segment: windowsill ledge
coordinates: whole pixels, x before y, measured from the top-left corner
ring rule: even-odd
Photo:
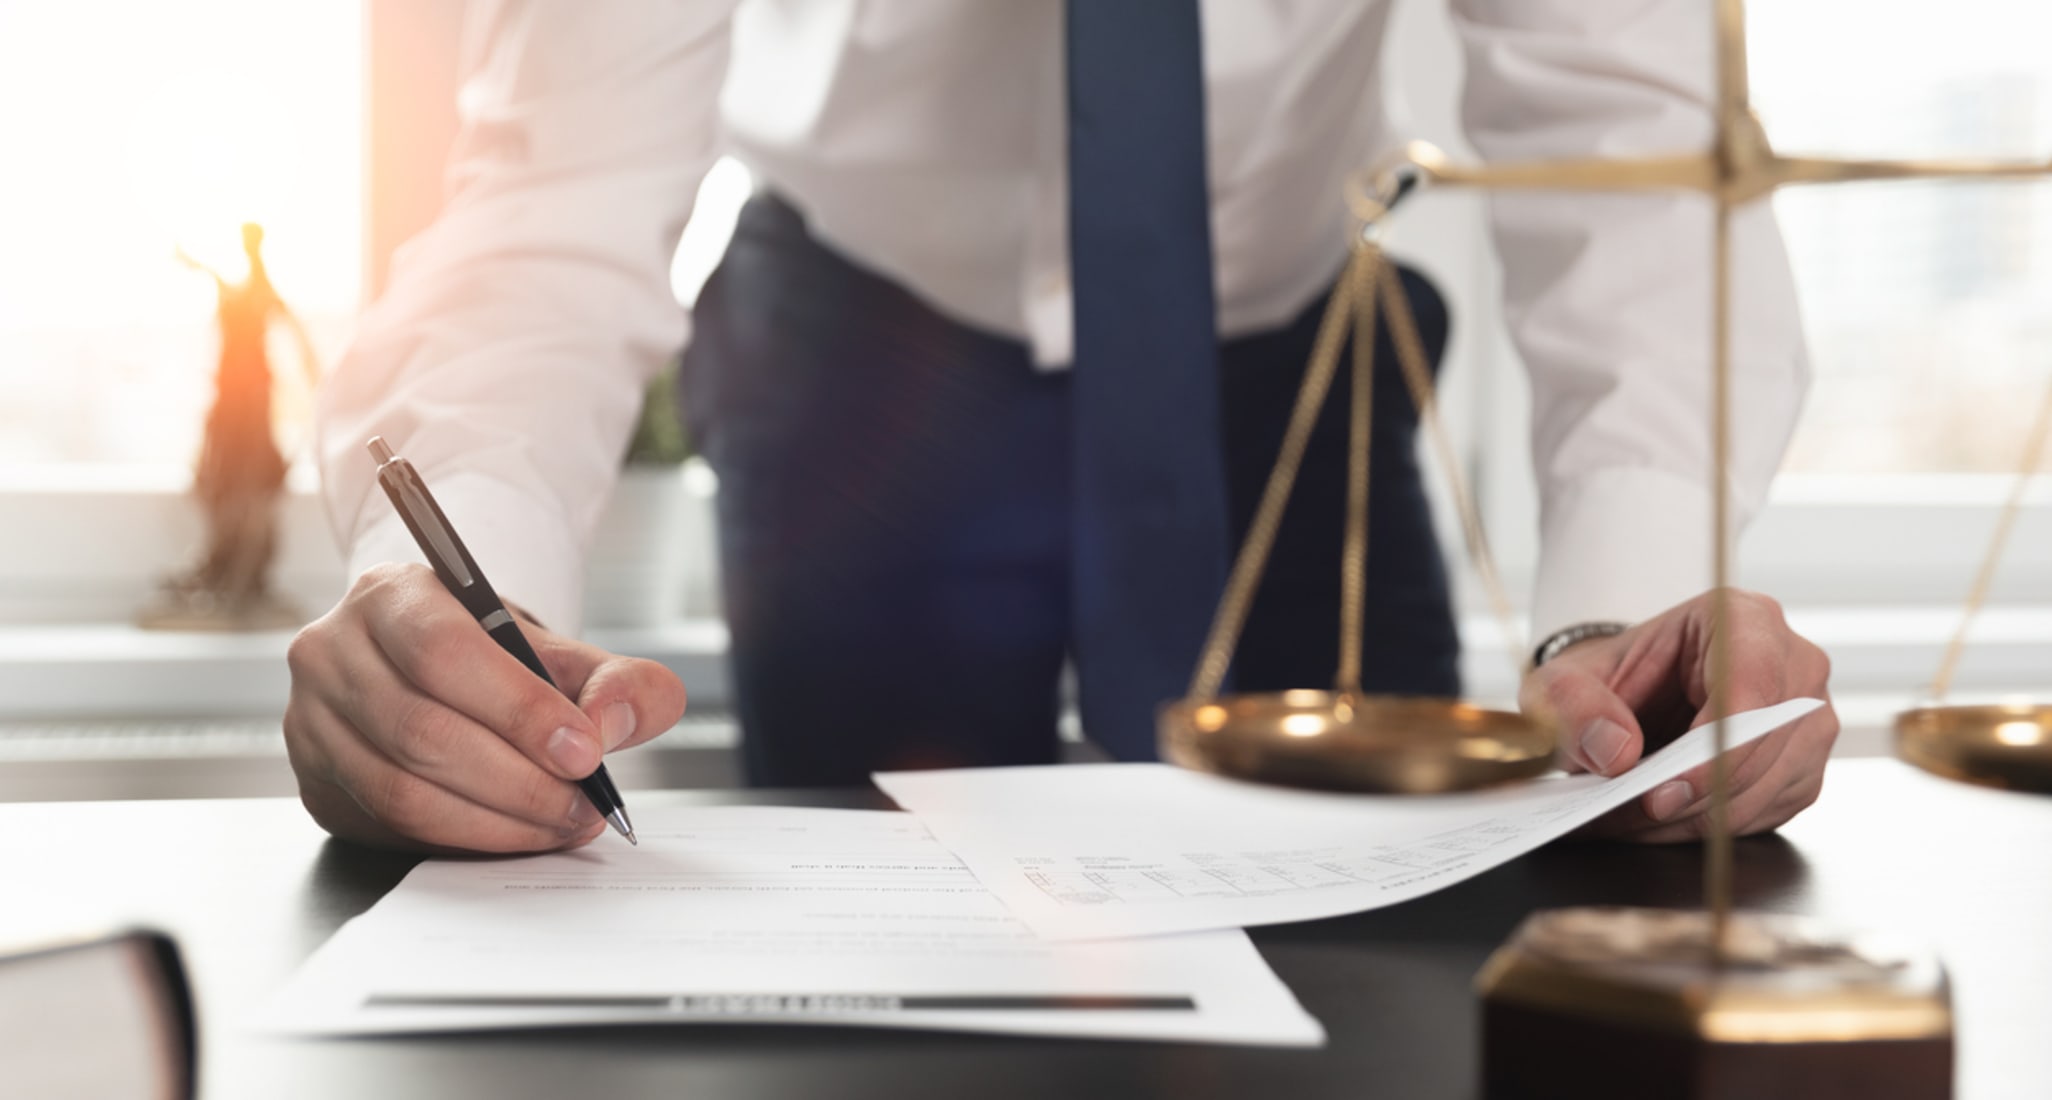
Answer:
[[[218,634],[146,631],[126,624],[0,626],[0,721],[103,719],[133,721],[229,716],[275,716],[282,713],[290,686],[284,655],[292,633]],[[1833,694],[1846,730],[1839,747],[1841,756],[1886,753],[1888,729],[1894,713],[1917,703],[1957,622],[1955,608],[1828,608],[1790,612],[1794,626],[1833,654]],[[2052,662],[2052,608],[2000,607],[1988,610],[1977,624],[1957,681],[1956,698],[1966,702],[2047,693]],[[729,710],[726,625],[717,619],[692,618],[659,625],[591,630],[588,640],[609,650],[658,660],[681,676],[696,711]],[[1512,662],[1493,620],[1477,615],[1462,622],[1470,644],[1463,661],[1471,696],[1500,702],[1514,696]]]
[[[294,632],[222,633],[150,631],[126,624],[0,626],[0,720],[48,718],[113,718],[158,719],[189,716],[276,715],[283,712],[290,685],[285,653]],[[719,620],[696,619],[655,626],[593,629],[586,638],[609,651],[659,660],[678,674],[695,706],[724,710],[728,696],[725,665],[727,630]]]

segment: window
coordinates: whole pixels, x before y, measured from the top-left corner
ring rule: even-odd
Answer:
[[[334,355],[359,304],[362,274],[363,14],[360,3],[277,4],[261,0],[93,0],[79,3],[7,5],[0,17],[0,142],[10,166],[0,220],[0,391],[0,465],[16,468],[64,463],[121,463],[181,471],[192,460],[211,389],[214,353],[212,282],[176,260],[178,249],[234,279],[244,270],[237,227],[247,220],[266,226],[265,256],[274,281],[324,357]],[[307,388],[299,382],[295,349],[281,336],[273,350],[279,418],[289,453],[304,436]]]
[[[1927,626],[1914,630],[1877,620],[1855,626],[1848,653],[1892,635],[1929,653],[1894,665],[1884,679],[1906,694],[1928,676],[1986,546],[2034,415],[2052,379],[2052,182],[1950,182],[1854,185],[1784,191],[1776,202],[1794,267],[1817,378],[1774,499],[1747,546],[1748,580],[1804,603],[1920,607]],[[2052,28],[2052,9],[2034,0],[1957,0],[1938,11],[1906,0],[1780,0],[1753,8],[1753,75],[1757,105],[1779,148],[1848,156],[2005,158],[2041,162],[2052,156],[2052,69],[2038,45]],[[1993,593],[1994,610],[1968,653],[1961,686],[1970,691],[2028,688],[2039,679],[2003,653],[2004,646],[2036,646],[2027,659],[2043,661],[2052,621],[2043,609],[2052,587],[2052,519],[2040,491],[2019,523]]]
[[[195,511],[182,501],[213,389],[216,348],[213,282],[176,259],[180,250],[233,280],[245,272],[238,227],[249,220],[265,226],[264,253],[274,284],[309,332],[317,360],[332,365],[361,306],[378,291],[391,250],[435,217],[455,122],[457,59],[465,0],[330,0],[310,5],[254,0],[80,0],[72,4],[0,5],[0,146],[11,170],[0,187],[0,428],[0,525],[45,536],[0,544],[0,625],[126,622],[159,578],[184,564],[199,535]],[[305,453],[311,414],[296,342],[281,328],[271,336],[275,430],[288,456],[300,459],[281,509],[283,540],[272,583],[311,613],[333,603],[344,578]],[[749,181],[729,161],[715,168],[672,274],[679,295],[692,298],[721,251]],[[643,522],[627,508],[611,518],[594,571],[593,621],[642,621],[650,601],[620,576],[647,581],[656,567],[633,556]],[[687,606],[702,615],[711,597],[710,551],[681,556],[662,546],[666,569],[684,561]],[[706,509],[701,475],[685,479],[686,531],[699,532]]]
[[[1793,262],[1817,376],[1810,404],[1785,468],[1791,473],[1852,474],[2006,472],[2014,469],[2039,398],[2052,380],[2052,182],[1856,184],[1783,192],[1776,203]],[[2042,46],[2052,34],[2052,8],[2038,0],[1954,0],[1942,7],[1900,0],[1778,0],[1751,6],[1755,102],[1778,149],[1852,157],[2003,157],[2041,160],[2052,155],[2052,67]]]
[[[1881,720],[1927,685],[1991,535],[2038,406],[2052,380],[2052,182],[1860,184],[1786,192],[1777,199],[1816,371],[1814,386],[1771,506],[1748,539],[1745,580],[1799,606],[1794,622],[1834,654],[1836,687],[1845,713],[1850,727]],[[1755,101],[1778,148],[1831,156],[2052,159],[2052,69],[2041,46],[2052,27],[2052,9],[2038,0],[1955,0],[1942,6],[1899,0],[1778,0],[1751,6]],[[1955,698],[2043,691],[2051,653],[2052,515],[2039,491],[2017,526],[1986,612],[1977,623],[1956,682]]]

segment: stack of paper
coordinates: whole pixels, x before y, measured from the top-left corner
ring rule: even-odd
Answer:
[[[639,849],[609,837],[577,852],[499,861],[428,861],[321,948],[276,999],[263,1024],[270,1031],[329,1034],[657,1022],[794,1022],[1301,1046],[1322,1044],[1323,1033],[1256,953],[1240,926],[1338,915],[1412,899],[1467,879],[1584,824],[1711,758],[1708,729],[1692,732],[1619,778],[1559,777],[1512,789],[1436,797],[1367,797],[1270,789],[1150,764],[883,774],[878,783],[912,813],[749,807],[648,809]],[[1731,719],[1733,745],[1764,735],[1822,704],[1802,699]]]
[[[306,1035],[661,1022],[825,1023],[1094,1037],[1175,1039],[1291,1046],[1319,1045],[1324,1035],[1239,930],[1096,944],[1060,944],[1038,940],[910,815],[893,812],[756,807],[656,808],[641,813],[640,848],[609,838],[578,852],[502,861],[429,861],[317,951],[265,1013],[265,1029]]]

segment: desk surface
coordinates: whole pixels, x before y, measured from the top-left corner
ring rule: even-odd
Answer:
[[[1691,905],[1699,899],[1700,850],[1566,842],[1423,900],[1353,917],[1256,930],[1262,952],[1332,1037],[1323,1051],[1250,1050],[1173,1044],[1042,1040],[823,1028],[720,1025],[370,1040],[290,1041],[242,1035],[237,1024],[328,935],[395,884],[414,861],[329,842],[290,800],[0,805],[0,941],[54,935],[109,923],[146,922],[171,930],[185,949],[203,1012],[202,1095],[209,1098],[730,1096],[979,1097],[1089,1095],[1464,1098],[1476,1095],[1476,1012],[1468,984],[1487,955],[1532,908],[1581,904]],[[1960,1098],[1974,1100],[2052,1097],[2052,801],[1953,786],[1885,760],[1833,763],[1823,800],[1779,836],[1739,843],[1737,893],[1747,907],[1816,914],[1920,937],[1938,947],[1952,972],[1960,1027]],[[673,802],[875,805],[850,792],[642,792],[636,806]]]

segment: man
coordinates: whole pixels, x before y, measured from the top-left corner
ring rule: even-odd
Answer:
[[[582,844],[604,829],[568,781],[675,721],[683,693],[666,670],[577,643],[579,555],[613,474],[644,380],[687,334],[667,288],[667,264],[702,171],[724,148],[763,181],[693,318],[682,382],[694,432],[716,470],[737,698],[751,779],[772,784],[856,783],[872,768],[1051,760],[1062,667],[1073,658],[1085,731],[1121,759],[1150,755],[1152,706],[1182,690],[1231,551],[1269,466],[1348,235],[1341,180],[1391,142],[1374,78],[1387,5],[1347,0],[1125,3],[832,2],[501,4],[482,15],[449,208],[400,258],[393,285],[323,394],[322,455],[334,514],[358,583],[294,644],[287,738],[308,808],[334,834],[374,843],[510,852]],[[1546,659],[1523,689],[1562,715],[1566,764],[1613,775],[1702,718],[1707,692],[1707,209],[1689,196],[1523,196],[1494,202],[1509,320],[1533,375],[1544,543],[1533,617]],[[1455,0],[1468,60],[1465,118],[1476,146],[1493,159],[1701,148],[1709,137],[1709,11],[1686,0]],[[1457,642],[1415,461],[1409,401],[1392,373],[1378,380],[1365,676],[1370,691],[1455,694]],[[1327,683],[1333,667],[1344,436],[1334,414],[1320,430],[1233,674],[1241,691]],[[1791,430],[1806,372],[1786,264],[1768,213],[1753,209],[1738,225],[1737,511],[1756,511]],[[424,569],[373,483],[361,441],[382,433],[419,466],[575,704],[550,692],[487,639]],[[1735,827],[1772,829],[1814,799],[1837,726],[1828,708],[1735,754]],[[1741,709],[1826,691],[1827,661],[1761,596],[1734,598],[1732,704]],[[1699,770],[1611,816],[1603,831],[1654,842],[1702,835],[1708,782]],[[1437,295],[1405,276],[1435,355],[1446,325]]]

